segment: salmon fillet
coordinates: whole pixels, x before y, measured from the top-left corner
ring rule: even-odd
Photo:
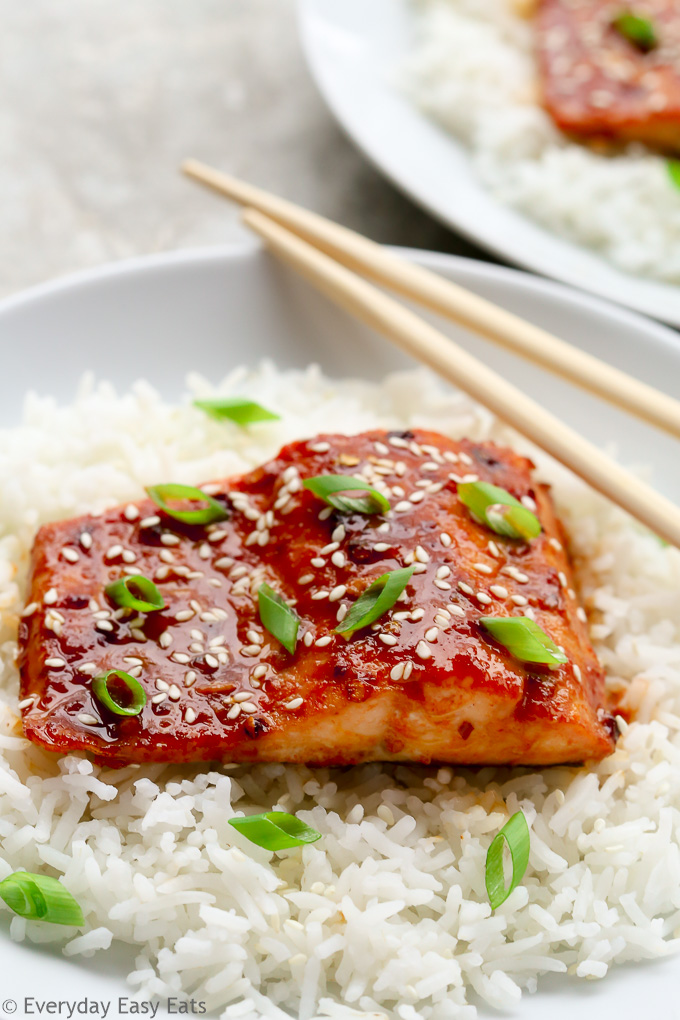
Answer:
[[[356,436],[329,435],[287,445],[274,460],[246,475],[209,487],[230,518],[206,527],[185,525],[161,513],[150,500],[42,527],[35,540],[30,591],[19,634],[23,727],[28,738],[55,752],[81,751],[114,766],[147,761],[277,761],[341,766],[375,759],[476,764],[548,764],[604,757],[614,748],[614,722],[604,706],[604,675],[588,639],[585,616],[577,601],[562,536],[547,489],[531,481],[531,462],[509,450],[426,432],[372,432]],[[544,531],[529,543],[500,537],[475,520],[456,494],[458,481],[490,481],[536,509]],[[528,614],[566,652],[568,664],[552,669],[522,665],[480,627],[479,617]],[[372,516],[334,511],[301,485],[304,478],[325,474],[359,475],[389,496],[391,512]],[[333,631],[358,595],[381,574],[410,564],[416,568],[399,601],[377,622],[348,639]],[[119,668],[138,678],[148,697],[140,716],[125,718],[108,715],[92,693],[92,675]],[[302,623],[293,655],[263,628],[258,613],[257,591],[264,581],[293,603]],[[128,572],[152,578],[164,597],[165,609],[141,617],[108,604],[103,588]]]
[[[669,150],[680,150],[680,7],[676,0],[641,0],[633,4],[620,3],[615,0],[540,0],[537,16],[537,46],[540,77],[544,103],[557,126],[563,131],[586,138],[599,138],[619,142],[638,141]],[[643,17],[653,28],[659,44],[647,52],[640,48],[614,27],[616,19],[627,11]]]

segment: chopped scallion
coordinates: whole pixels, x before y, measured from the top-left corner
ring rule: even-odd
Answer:
[[[315,842],[321,838],[321,833],[289,813],[274,811],[261,814],[229,819],[229,824],[257,846],[270,851],[284,850]]]
[[[385,513],[390,510],[390,504],[385,496],[364,482],[351,476],[341,475],[322,475],[303,480],[304,487],[333,507],[344,512],[354,512],[368,515]],[[362,495],[358,496],[350,496],[349,491],[361,491]]]
[[[485,874],[485,882],[490,905],[494,909],[502,905],[521,881],[528,867],[530,847],[530,833],[523,811],[518,811],[507,822],[494,838],[487,852]],[[512,864],[512,877],[509,885],[506,889],[503,862],[504,848],[506,844],[509,848]]]
[[[222,397],[194,401],[194,406],[202,410],[210,416],[217,420],[229,420],[241,426],[246,426],[253,423],[280,419],[279,415],[268,410],[259,404],[245,397]]]
[[[149,496],[159,508],[169,516],[186,524],[203,525],[227,519],[229,515],[223,505],[219,503],[209,495],[198,488],[179,484],[170,483],[149,487],[146,490]],[[170,505],[169,500],[183,502],[208,504],[197,509],[179,509]]]
[[[680,190],[680,159],[669,159],[666,164],[668,175],[671,181],[676,188]]]
[[[105,593],[110,600],[120,607],[133,609],[139,612],[148,613],[160,610],[165,607],[164,599],[155,584],[149,579],[141,575],[132,575],[120,579],[106,586]]]
[[[0,882],[0,898],[18,915],[29,920],[40,920],[48,923],[80,927],[85,925],[82,910],[72,895],[58,880],[51,877],[25,872],[16,872]]]
[[[478,482],[459,483],[457,487],[458,496],[475,518],[498,534],[508,537],[528,541],[541,533],[541,525],[536,516],[506,490],[488,483]]]
[[[612,23],[616,31],[629,42],[641,51],[648,52],[657,47],[658,43],[657,33],[654,24],[648,17],[631,10],[624,10],[615,17]]]
[[[356,631],[364,628],[383,616],[396,602],[410,580],[415,568],[411,566],[385,573],[375,580],[359,597],[350,608],[340,625],[336,628],[335,632],[343,635],[350,636]]]
[[[567,657],[552,640],[534,621],[527,617],[481,617],[479,622],[499,644],[503,645],[515,658],[524,663],[545,665],[552,669],[569,662]]]
[[[92,692],[100,704],[114,715],[124,717],[136,716],[140,714],[146,703],[147,698],[144,689],[136,679],[124,671],[113,669],[93,678],[92,683]]]
[[[273,590],[268,584],[263,583],[258,590],[258,603],[260,619],[264,627],[292,654],[295,650],[300,620],[298,616],[278,593]]]

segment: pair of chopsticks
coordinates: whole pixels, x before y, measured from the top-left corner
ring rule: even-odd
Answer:
[[[680,438],[680,403],[670,397],[430,271],[402,259],[360,235],[292,203],[191,159],[183,164],[184,173],[245,207],[243,221],[263,239],[268,249],[344,309],[459,387],[664,539],[680,548],[680,509],[610,459],[587,440],[421,318],[358,275],[358,271],[499,344]]]

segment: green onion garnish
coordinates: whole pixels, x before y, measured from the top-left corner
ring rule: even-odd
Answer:
[[[520,662],[541,664],[553,668],[568,662],[567,657],[550,638],[534,621],[527,617],[481,617],[479,621],[495,640],[506,648]]]
[[[208,494],[197,488],[180,484],[169,483],[146,488],[146,492],[158,507],[168,515],[186,524],[203,525],[227,519],[228,514],[225,508]],[[169,505],[168,500],[187,501],[197,503],[206,503],[206,506],[191,510],[180,510]]]
[[[654,24],[649,18],[630,10],[625,10],[615,17],[612,23],[617,32],[641,51],[648,52],[658,46],[658,39]]]
[[[298,616],[278,593],[273,590],[268,584],[263,583],[258,590],[258,602],[260,619],[264,627],[292,654],[295,650],[300,620]]]
[[[676,188],[680,189],[680,160],[676,159],[672,159],[667,161],[666,165],[668,174],[671,181]]]
[[[381,617],[393,606],[408,583],[414,571],[414,565],[385,573],[374,581],[359,597],[353,604],[341,623],[335,630],[336,633],[352,635],[356,631],[369,625]]]
[[[470,482],[457,484],[458,496],[475,518],[498,534],[527,541],[539,535],[542,529],[537,517],[508,492],[501,488],[485,482]]]
[[[520,810],[514,814],[497,834],[489,847],[486,859],[485,882],[490,905],[494,909],[502,905],[523,878],[529,862],[530,840],[529,830],[524,813]],[[503,855],[505,843],[509,847],[512,863],[512,877],[510,883],[506,890],[503,862]]]
[[[369,515],[389,512],[390,504],[386,497],[364,482],[350,476],[340,475],[323,475],[305,479],[302,484],[315,495],[337,509],[346,512],[353,512]],[[350,496],[346,494],[351,490],[362,490],[362,496]]]
[[[279,415],[268,410],[259,404],[245,397],[225,397],[199,400],[194,400],[194,405],[205,412],[216,420],[230,420],[241,426],[246,426],[252,423],[280,419]]]
[[[111,601],[120,607],[133,609],[139,612],[148,613],[160,610],[165,607],[165,602],[160,592],[154,583],[142,575],[133,575],[118,580],[106,586],[105,593]]]
[[[292,848],[315,842],[321,838],[321,833],[289,813],[273,811],[241,818],[229,818],[229,824],[251,841],[263,849],[274,851]]]
[[[105,673],[95,677],[92,681],[92,691],[99,703],[113,714],[122,717],[136,716],[140,714],[146,703],[146,694],[140,683],[129,674],[121,670],[110,670]]]
[[[40,920],[48,923],[80,927],[85,925],[82,910],[72,895],[57,879],[27,872],[16,872],[0,882],[0,897],[17,915],[30,920]]]

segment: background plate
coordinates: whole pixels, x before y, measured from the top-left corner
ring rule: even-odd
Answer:
[[[680,287],[630,276],[587,249],[551,233],[522,215],[498,203],[478,182],[464,146],[414,108],[395,88],[395,71],[409,50],[414,20],[407,0],[298,0],[300,31],[309,66],[321,92],[336,118],[369,159],[406,193],[444,223],[506,259],[600,295],[670,323],[680,326]]]
[[[411,363],[375,335],[357,325],[252,245],[237,249],[187,252],[126,262],[44,286],[0,304],[0,349],[3,359],[0,393],[0,427],[17,423],[24,394],[29,388],[67,402],[73,395],[79,374],[88,369],[124,388],[141,375],[148,379],[170,400],[181,396],[187,371],[197,368],[216,379],[235,365],[269,356],[282,367],[304,366],[315,360],[327,373],[379,379],[386,371]],[[679,397],[680,345],[670,330],[553,283],[495,266],[435,254],[409,252],[419,262],[526,317]],[[652,463],[659,488],[680,501],[680,477],[667,466],[677,461],[677,445],[669,438],[486,343],[448,326],[449,333],[597,443],[617,443],[625,461]],[[676,993],[680,962],[673,958],[659,963],[616,969],[601,983],[547,978],[536,996],[526,997],[514,1015],[525,1020],[570,1020],[639,1019],[641,1015],[680,1018]],[[57,951],[9,941],[9,912],[0,912],[0,1018],[7,999],[18,1003],[17,1017],[24,1017],[23,998],[29,995],[65,1000],[87,997],[112,1003],[109,1020],[127,1015],[117,1008],[118,996],[129,994],[123,980],[126,962],[132,967],[133,955],[123,948],[83,961],[62,958]],[[481,1017],[500,1016],[482,1009]]]

